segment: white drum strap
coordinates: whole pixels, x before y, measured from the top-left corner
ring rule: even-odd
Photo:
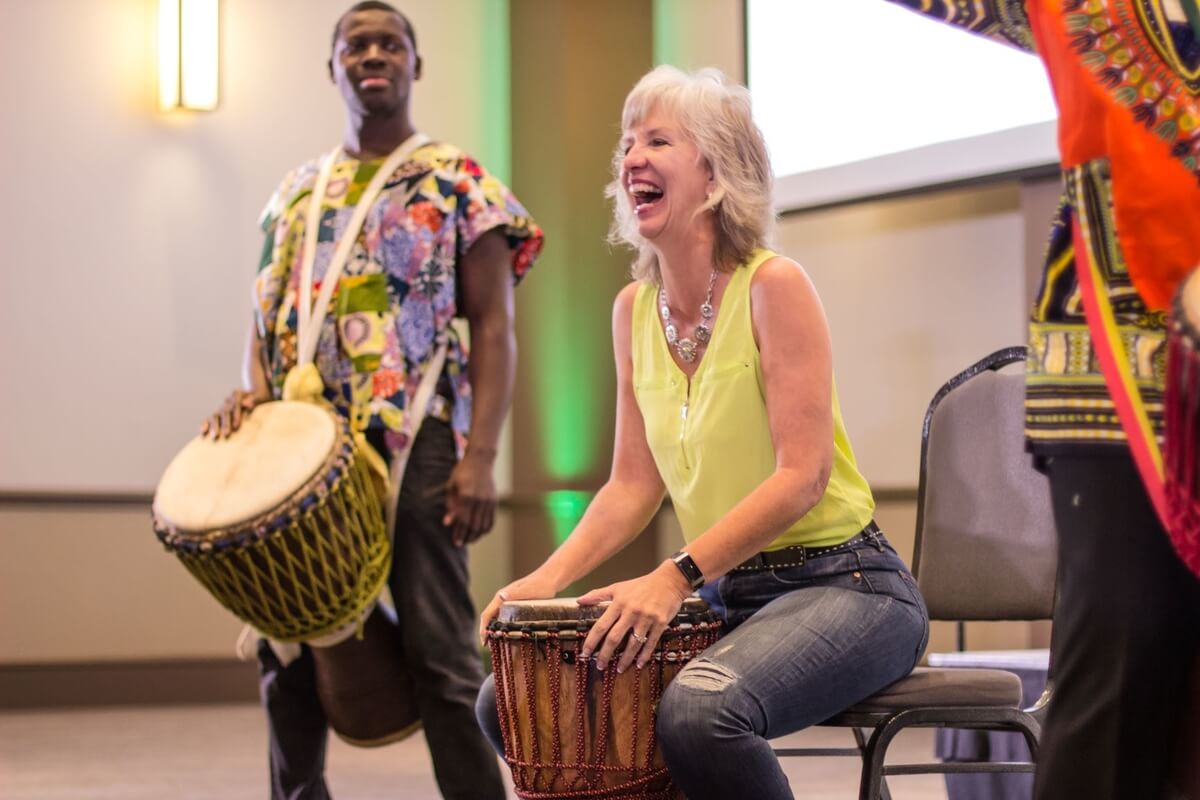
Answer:
[[[389,533],[393,533],[399,494],[406,469],[408,457],[428,411],[438,381],[443,369],[448,348],[448,340],[443,336],[432,359],[427,365],[417,390],[408,407],[413,416],[410,435],[404,447],[393,453],[388,484],[388,495],[385,508],[387,529]]]
[[[318,239],[322,205],[332,171],[342,154],[341,145],[335,147],[324,159],[310,198],[305,220],[305,237],[299,289],[297,366],[312,362],[321,330],[331,297],[367,215],[386,182],[405,161],[419,148],[430,141],[428,136],[419,132],[409,137],[394,150],[372,178],[359,200],[349,222],[338,241],[334,255],[328,266],[315,302],[312,297],[313,270]]]
[[[341,156],[341,147],[336,147],[324,159],[313,190],[306,216],[304,253],[301,267],[297,366],[311,363],[331,297],[367,213],[388,178],[420,147],[430,141],[424,134],[416,133],[393,151],[365,189],[346,228],[339,240],[315,301],[312,297],[313,271],[322,204],[334,165]],[[385,509],[387,530],[393,532],[399,495],[411,449],[425,418],[444,365],[449,341],[442,336],[408,408],[413,417],[406,445],[392,454]],[[300,654],[299,645],[267,640],[284,666]],[[363,622],[358,620],[320,640],[319,646],[329,646],[353,634]],[[246,657],[246,631],[239,640],[239,656]]]

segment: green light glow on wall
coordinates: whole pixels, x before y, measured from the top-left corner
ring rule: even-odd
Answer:
[[[561,545],[569,536],[582,517],[594,493],[583,491],[560,490],[548,492],[545,496],[545,508],[553,524],[553,534],[556,547]]]
[[[666,64],[678,64],[680,46],[678,16],[686,12],[681,7],[680,0],[653,0],[652,9],[653,60],[655,65]]]
[[[611,403],[610,397],[599,397],[597,371],[612,368],[602,360],[607,357],[604,345],[609,328],[597,312],[597,302],[576,286],[572,292],[570,274],[551,265],[540,265],[537,280],[556,285],[540,287],[549,290],[542,296],[542,303],[537,312],[540,318],[539,346],[536,357],[539,406],[544,417],[542,449],[547,473],[556,480],[574,480],[584,476],[596,466],[599,444],[594,428],[604,403]]]
[[[507,184],[511,184],[511,80],[510,17],[509,0],[492,0],[482,5],[480,29],[483,33],[483,52],[479,60],[483,67],[481,76],[487,88],[483,93],[484,121],[487,131],[486,143],[478,156],[492,174]]]

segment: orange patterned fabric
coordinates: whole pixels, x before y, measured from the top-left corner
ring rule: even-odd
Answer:
[[[1151,309],[1165,309],[1182,279],[1200,263],[1200,111],[1195,74],[1177,53],[1159,0],[1031,0],[1026,7],[1038,51],[1047,66],[1060,114],[1059,129],[1060,153],[1064,169],[1106,157],[1110,165],[1114,218],[1128,270],[1135,287]]]

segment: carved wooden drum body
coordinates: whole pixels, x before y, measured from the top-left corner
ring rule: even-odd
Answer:
[[[613,667],[600,672],[592,660],[582,664],[577,654],[593,623],[607,606],[580,606],[570,599],[506,602],[489,632],[506,760],[512,770],[516,794],[522,798],[678,798],[655,742],[656,707],[665,687],[690,660],[716,641],[721,622],[702,600],[690,598],[660,640],[645,668],[632,667],[619,675]],[[614,666],[621,652],[619,647],[611,662]]]

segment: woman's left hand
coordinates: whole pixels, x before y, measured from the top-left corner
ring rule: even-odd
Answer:
[[[610,606],[594,624],[583,645],[581,654],[585,659],[595,652],[597,668],[605,670],[617,648],[628,634],[628,642],[615,668],[620,674],[636,660],[640,669],[649,661],[661,636],[678,612],[683,602],[692,592],[685,578],[671,562],[665,561],[651,573],[636,579],[616,583],[589,592],[577,599],[580,605],[590,605],[611,600]]]

